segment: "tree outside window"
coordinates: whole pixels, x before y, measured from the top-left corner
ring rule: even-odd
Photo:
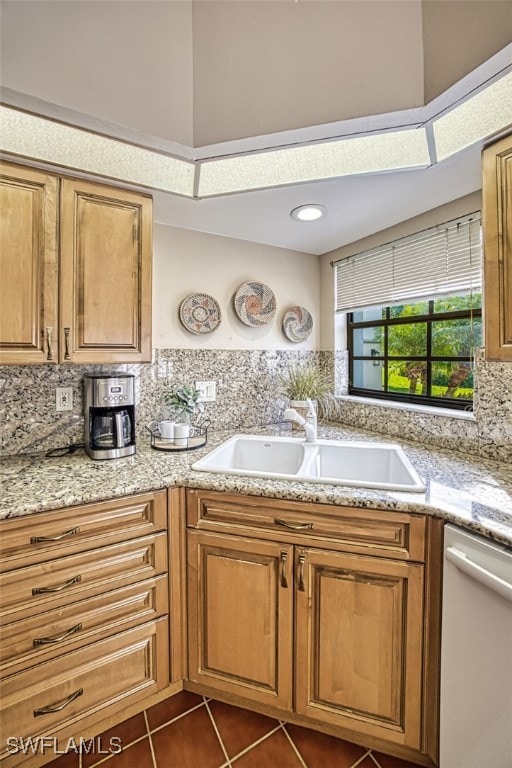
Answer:
[[[441,405],[447,407],[466,408],[472,404],[474,384],[473,377],[474,348],[481,345],[481,293],[474,293],[439,298],[411,303],[361,310],[348,315],[350,366],[350,393],[360,395]]]

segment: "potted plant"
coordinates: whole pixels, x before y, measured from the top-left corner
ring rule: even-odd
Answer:
[[[176,390],[167,394],[164,399],[166,403],[171,409],[176,419],[187,424],[190,420],[190,416],[198,412],[204,412],[204,404],[198,400],[201,395],[201,391],[187,386],[181,386]]]
[[[306,402],[308,398],[312,400],[319,415],[325,419],[333,419],[339,414],[339,405],[332,392],[332,385],[329,375],[319,367],[310,365],[296,364],[290,365],[285,374],[280,376],[280,383],[283,391],[290,400],[290,407],[294,408],[297,412],[304,416],[307,411],[308,406]]]

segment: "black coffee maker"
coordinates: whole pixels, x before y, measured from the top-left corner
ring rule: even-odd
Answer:
[[[119,373],[110,375],[85,375],[84,380],[84,424],[85,450],[92,459],[110,459],[128,456],[136,453],[135,434],[135,398],[134,375]]]

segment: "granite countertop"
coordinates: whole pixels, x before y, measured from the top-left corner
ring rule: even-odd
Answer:
[[[198,472],[191,469],[191,465],[199,458],[236,433],[284,435],[302,438],[302,432],[292,432],[289,423],[265,427],[211,432],[206,447],[194,451],[174,453],[153,450],[145,436],[138,441],[136,456],[108,461],[93,461],[81,450],[63,457],[47,458],[41,453],[0,458],[0,480],[2,487],[0,506],[0,520],[106,499],[181,485],[192,487],[283,499],[432,514],[508,546],[512,546],[512,471],[508,464],[404,441],[399,443],[426,485],[425,493],[398,492],[309,483]],[[377,442],[398,442],[370,432],[346,428],[341,425],[319,425],[318,437],[324,439],[363,440]]]

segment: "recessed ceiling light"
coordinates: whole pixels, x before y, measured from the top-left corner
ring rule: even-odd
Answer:
[[[324,206],[316,204],[306,204],[293,209],[290,214],[293,219],[302,222],[309,222],[317,220],[326,215],[326,209]]]

